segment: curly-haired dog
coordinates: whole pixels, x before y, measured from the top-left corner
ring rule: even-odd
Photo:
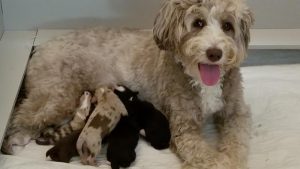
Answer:
[[[93,90],[99,86],[120,83],[140,92],[142,98],[151,102],[169,118],[171,133],[171,144],[174,150],[183,161],[183,168],[220,169],[245,169],[247,162],[248,146],[251,114],[244,101],[241,76],[239,66],[245,57],[250,37],[249,29],[253,21],[252,14],[243,0],[165,0],[159,12],[154,24],[153,34],[147,31],[98,28],[74,32],[54,39],[36,48],[35,52],[30,61],[27,69],[25,85],[28,95],[13,114],[3,148],[8,153],[13,153],[13,145],[25,145],[32,138],[36,137],[46,126],[59,123],[67,117],[71,116],[76,106],[76,100],[84,90]],[[206,120],[209,115],[214,115],[219,134],[219,140],[217,150],[209,144],[201,133]]]
[[[63,125],[58,127],[57,129],[52,127],[49,127],[45,129],[42,133],[42,137],[38,138],[36,141],[37,144],[44,145],[54,144],[56,142],[69,135],[75,131],[80,130],[85,126],[86,120],[90,113],[90,109],[94,109],[92,105],[92,94],[86,90],[80,98],[80,102],[79,106],[76,110],[76,112],[72,120]]]
[[[115,93],[110,89],[106,87],[99,87],[95,92],[94,96],[97,100],[97,104],[95,108],[91,114],[87,122],[81,132],[78,138],[76,146],[82,162],[83,164],[96,165],[96,161],[95,157],[100,151],[103,138],[109,134],[115,127],[119,121],[122,116],[127,116],[127,111],[125,107],[121,101]]]

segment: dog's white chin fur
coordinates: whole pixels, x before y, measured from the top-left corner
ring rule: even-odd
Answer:
[[[224,105],[224,101],[222,95],[222,83],[225,72],[222,68],[221,71],[220,77],[218,81],[215,85],[211,86],[208,86],[203,83],[200,76],[200,72],[198,70],[198,77],[191,80],[190,83],[194,88],[198,88],[199,90],[198,94],[199,94],[201,98],[205,98],[206,99],[201,99],[201,103],[203,111],[203,117],[207,117],[218,111],[222,109]]]

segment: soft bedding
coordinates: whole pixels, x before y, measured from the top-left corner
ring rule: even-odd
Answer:
[[[300,64],[293,65],[262,66],[254,67],[246,67],[242,68],[243,78],[244,76],[245,97],[252,110],[253,120],[249,160],[249,169],[300,169],[300,75]],[[84,166],[80,164],[78,158],[73,158],[71,164],[61,163],[49,161],[45,156],[45,153],[51,146],[39,146],[32,142],[15,156],[4,155],[0,155],[0,168],[7,169],[48,169],[52,168],[61,169],[68,169],[95,168],[91,166]],[[169,150],[158,151],[149,146],[145,141],[141,140],[138,145],[137,150],[137,157],[136,162],[132,165],[131,169],[180,169],[180,160]],[[207,139],[211,139],[212,144],[216,139],[212,125],[208,124],[205,130],[207,135]],[[97,168],[110,168],[105,161],[105,147],[98,159],[101,165]]]

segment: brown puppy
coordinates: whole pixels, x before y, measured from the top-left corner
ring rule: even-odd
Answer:
[[[68,163],[73,156],[78,156],[78,153],[76,147],[76,143],[81,131],[82,130],[77,130],[79,131],[74,131],[74,132],[58,141],[53,148],[49,149],[46,153],[46,157],[50,156],[51,159],[55,161]]]

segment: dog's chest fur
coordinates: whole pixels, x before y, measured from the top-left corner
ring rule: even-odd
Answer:
[[[214,86],[210,86],[200,85],[201,87],[201,91],[200,89],[199,94],[201,98],[200,106],[202,111],[202,116],[205,118],[222,109],[224,105],[224,101],[222,96],[222,92],[221,83],[219,83]]]

